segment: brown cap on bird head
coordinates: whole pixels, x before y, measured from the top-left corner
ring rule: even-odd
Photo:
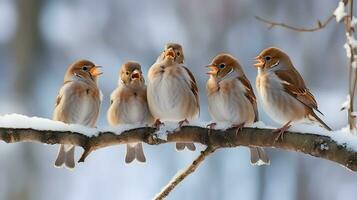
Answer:
[[[227,53],[221,53],[217,55],[216,55],[211,62],[207,67],[211,70],[207,74],[214,76],[217,76],[218,78],[222,78],[234,70],[238,73],[240,74],[243,73],[241,66],[235,57]]]
[[[96,81],[99,75],[104,74],[98,69],[102,67],[96,65],[92,62],[88,60],[79,60],[70,65],[70,66],[67,71],[65,77],[65,81],[67,81],[69,80],[75,75],[79,76],[85,79],[90,79],[94,81]]]
[[[282,63],[286,64],[291,63],[289,56],[280,49],[275,47],[271,47],[264,49],[258,56],[254,58],[257,63],[254,64],[255,67],[260,68],[271,68],[276,66]]]

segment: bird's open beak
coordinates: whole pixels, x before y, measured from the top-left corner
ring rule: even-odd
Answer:
[[[141,75],[141,74],[139,70],[134,70],[131,75],[131,78],[134,79],[139,79]]]
[[[90,70],[90,74],[95,77],[103,74],[103,72],[102,72],[98,69],[103,67],[101,66],[95,66]]]
[[[258,68],[261,67],[262,67],[266,64],[265,63],[261,56],[258,56],[253,59],[258,63],[256,63],[253,65]]]
[[[213,65],[209,65],[206,67],[210,69],[210,71],[206,73],[209,75],[216,75],[218,72],[219,71],[217,67]]]
[[[176,55],[174,50],[171,48],[170,48],[166,50],[165,53],[165,57],[170,57],[175,58]]]

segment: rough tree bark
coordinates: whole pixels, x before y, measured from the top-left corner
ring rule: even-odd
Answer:
[[[152,145],[157,145],[165,143],[180,142],[191,142],[200,143],[204,145],[220,148],[227,148],[243,146],[253,146],[277,148],[299,152],[332,161],[340,164],[353,171],[357,171],[357,152],[350,149],[344,144],[339,144],[328,136],[324,136],[311,133],[286,132],[284,136],[284,141],[275,141],[275,136],[271,129],[245,128],[237,134],[235,129],[221,130],[210,130],[206,128],[191,126],[185,126],[182,129],[167,135],[167,140],[160,139],[156,134],[156,129],[149,127],[139,128],[125,131],[119,135],[109,132],[103,132],[95,136],[90,137],[80,133],[68,132],[48,131],[29,129],[0,128],[0,139],[6,143],[29,142],[37,142],[49,144],[70,144],[82,147],[85,150],[79,162],[84,162],[87,156],[92,152],[101,148],[117,145],[138,142],[143,142]]]

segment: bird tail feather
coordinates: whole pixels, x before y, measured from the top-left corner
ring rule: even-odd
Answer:
[[[185,149],[186,148],[191,151],[195,151],[196,149],[195,145],[193,144],[195,143],[176,143],[176,149],[179,151],[181,151]]]
[[[321,126],[327,130],[329,131],[333,131],[332,130],[323,120],[322,122],[322,118],[321,120],[314,112],[310,112],[312,113],[310,114],[320,125]]]

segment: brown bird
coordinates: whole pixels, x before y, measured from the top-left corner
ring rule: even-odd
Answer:
[[[147,94],[145,82],[141,69],[141,65],[133,60],[122,65],[119,74],[120,78],[119,80],[118,87],[112,92],[111,97],[111,103],[110,107],[108,111],[108,121],[110,125],[114,126],[120,124],[133,124],[137,123],[143,125],[152,124],[154,120],[149,110],[147,102]],[[125,163],[131,163],[135,159],[141,162],[146,162],[145,154],[144,153],[142,143],[135,143],[131,144],[127,144]]]
[[[315,122],[331,132],[332,129],[318,117],[314,111],[316,111],[322,114],[318,109],[317,103],[314,97],[308,88],[307,88],[303,79],[299,73],[294,67],[288,55],[278,48],[271,47],[264,50],[255,58],[257,62],[255,65],[258,69],[258,74],[256,80],[256,86],[264,107],[269,116],[278,123],[284,124],[282,128],[277,129],[278,136],[276,140],[283,137],[284,132],[289,128],[291,123],[306,122]]]
[[[56,102],[56,106],[54,112],[53,120],[63,122],[69,124],[78,124],[89,127],[95,127],[99,112],[101,101],[101,93],[97,85],[97,77],[102,74],[98,69],[100,67],[87,60],[81,60],[72,64],[68,69],[65,75],[63,85],[60,90]],[[68,168],[75,168],[75,163],[74,159],[75,147],[72,145],[60,145],[59,152],[55,164],[56,167],[61,167],[64,165]]]
[[[211,76],[207,82],[208,109],[212,119],[216,122],[223,122],[232,124],[232,127],[236,127],[238,132],[245,125],[249,125],[259,120],[258,119],[258,113],[256,99],[254,92],[249,81],[246,77],[242,68],[238,61],[230,54],[222,53],[215,56],[209,65],[210,71],[207,73]],[[251,155],[251,163],[255,165],[268,164],[270,161],[263,148],[257,147],[250,147]],[[212,127],[215,123],[208,125]]]
[[[178,122],[180,127],[185,123],[198,117],[199,113],[199,107],[198,88],[194,76],[187,67],[183,64],[184,58],[183,50],[181,45],[173,43],[168,43],[165,47],[164,52],[160,55],[155,63],[150,67],[148,75],[148,88],[147,92],[149,108],[156,121],[155,123],[156,127],[161,124],[160,120],[167,121],[173,121]],[[186,147],[190,150],[194,151],[195,147],[193,143],[176,143],[176,149],[182,150]]]

